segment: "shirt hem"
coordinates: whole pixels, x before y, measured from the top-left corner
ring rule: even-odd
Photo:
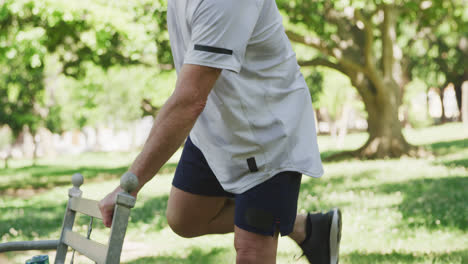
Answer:
[[[276,169],[267,173],[267,177],[251,182],[242,186],[238,188],[231,189],[227,189],[223,186],[222,182],[221,184],[226,191],[231,193],[238,194],[244,193],[246,191],[270,179],[276,175],[282,172],[287,171],[293,171],[315,178],[319,178],[323,176],[324,172],[323,168],[319,171],[313,172],[302,169],[295,168],[291,167],[286,167],[282,168]]]

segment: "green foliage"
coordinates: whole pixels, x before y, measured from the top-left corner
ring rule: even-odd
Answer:
[[[409,35],[406,39],[402,39],[401,45],[404,49],[411,73],[416,77],[423,79],[429,86],[436,87],[445,87],[449,82],[454,82],[456,86],[460,85],[464,78],[465,73],[468,68],[468,61],[465,59],[468,54],[468,15],[464,1],[450,0],[452,1],[432,1],[431,6],[425,9],[423,13],[416,15],[420,22],[419,25],[410,25],[415,32],[423,28],[429,28],[432,30],[424,30],[419,39]],[[401,26],[400,31],[408,30],[408,27]]]
[[[51,96],[45,90],[45,70],[50,57],[56,58],[58,65],[56,71],[61,75],[69,76],[75,79],[82,79],[91,75],[86,72],[90,69],[95,73],[93,77],[98,80],[107,75],[106,70],[117,65],[147,64],[156,61],[156,46],[155,38],[159,29],[150,25],[155,11],[164,10],[165,6],[149,5],[150,1],[146,1],[146,9],[142,7],[143,3],[137,2],[113,4],[103,1],[83,1],[70,3],[54,0],[41,0],[37,1],[27,0],[7,0],[1,2],[0,13],[0,123],[9,125],[17,137],[25,125],[34,132],[40,125],[59,132],[64,128],[60,124],[64,115],[61,110],[68,108],[55,100],[47,97]],[[81,113],[72,114],[74,124],[80,127],[90,123],[88,115]],[[110,87],[104,87],[98,82],[89,84],[84,88],[89,90],[101,86],[102,93],[110,93]],[[124,120],[137,117],[137,102],[131,111],[127,111]],[[130,91],[126,94],[119,94],[110,99],[119,99],[121,103],[132,97]],[[114,110],[126,111],[117,105],[114,100]],[[101,103],[102,98],[96,102],[90,100],[90,104]],[[99,71],[89,65],[95,65],[103,70]],[[121,118],[123,112],[116,114]]]
[[[62,133],[63,131],[62,118],[61,116],[62,110],[61,106],[57,105],[55,105],[48,108],[49,112],[47,116],[44,121],[45,128],[46,128],[50,131],[56,133]]]
[[[352,86],[348,78],[344,75],[334,70],[323,68],[325,69],[321,69],[322,74],[324,77],[322,92],[319,97],[318,106],[327,109],[328,114],[332,121],[337,121],[340,117],[342,115],[343,109],[346,104],[351,105],[354,109],[358,109],[363,108],[362,103],[359,98],[355,90]]]
[[[323,81],[324,77],[323,77],[322,73],[314,69],[310,73],[306,75],[305,80],[309,89],[310,95],[311,93],[312,102],[317,102],[323,90]]]
[[[86,75],[82,78],[78,80],[71,78],[64,77],[60,78],[58,87],[55,92],[56,100],[61,109],[59,118],[64,129],[77,128],[81,128],[87,125],[92,126],[102,125],[123,126],[137,119],[143,115],[142,106],[142,101],[147,100],[155,107],[161,107],[172,92],[175,86],[175,72],[167,72],[161,73],[157,68],[148,68],[143,66],[121,67],[113,67],[105,71],[98,67],[91,64],[86,65]]]

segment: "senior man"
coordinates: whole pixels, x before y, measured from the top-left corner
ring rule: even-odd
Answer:
[[[234,246],[237,253],[237,263],[276,263],[278,234],[292,238],[299,245],[310,262],[316,264],[337,264],[341,231],[341,212],[336,208],[324,214],[297,214],[297,203],[302,174],[314,177],[322,177],[323,171],[317,144],[313,111],[310,94],[282,24],[282,18],[274,0],[168,0],[168,26],[174,62],[178,75],[175,91],[158,114],[146,143],[129,170],[138,177],[140,184],[134,195],[148,182],[186,139],[183,152],[175,174],[168,202],[167,215],[168,224],[177,235],[188,238],[211,234],[221,234],[234,232]],[[105,225],[110,227],[116,194],[121,190],[117,188],[100,202]]]

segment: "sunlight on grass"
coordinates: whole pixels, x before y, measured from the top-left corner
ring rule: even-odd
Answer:
[[[325,163],[325,174],[322,179],[303,178],[299,200],[299,208],[302,212],[311,211],[325,211],[338,205],[343,211],[343,232],[340,264],[384,264],[397,263],[420,264],[468,264],[468,150],[466,133],[461,124],[451,124],[421,130],[406,130],[405,134],[413,144],[422,144],[433,151],[434,155],[425,159],[408,158],[365,161],[354,160]],[[57,239],[65,207],[71,174],[80,170],[85,171],[85,183],[82,188],[85,198],[100,199],[119,183],[118,178],[137,153],[91,153],[76,157],[62,157],[57,162],[41,160],[37,166],[31,166],[26,161],[22,167],[19,160],[10,170],[0,170],[0,189],[20,188],[14,192],[0,196],[0,237],[2,242],[37,239]],[[165,218],[165,212],[174,169],[178,157],[175,156],[161,174],[148,183],[139,195],[136,206],[132,212],[123,252],[123,261],[128,264],[149,263],[234,263],[233,235],[214,235],[191,239],[180,238],[171,231]],[[278,263],[307,263],[299,248],[289,238],[282,238],[279,243]],[[355,134],[346,138],[345,149],[354,149],[365,141],[366,134]],[[100,223],[95,226],[92,238],[105,243],[109,231]],[[24,263],[34,252],[8,254],[11,263]],[[320,136],[319,143],[322,151],[335,151],[332,138]],[[86,233],[89,218],[82,216],[77,221],[76,230]],[[25,192],[21,187],[42,186],[32,194]],[[18,183],[32,179],[43,179],[31,185]],[[42,181],[54,183],[41,186]],[[91,263],[80,259],[79,263]]]

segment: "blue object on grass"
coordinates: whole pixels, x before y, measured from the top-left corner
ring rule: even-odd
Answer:
[[[39,256],[34,256],[33,258],[26,261],[26,264],[49,264],[49,259],[48,255],[37,255]]]

